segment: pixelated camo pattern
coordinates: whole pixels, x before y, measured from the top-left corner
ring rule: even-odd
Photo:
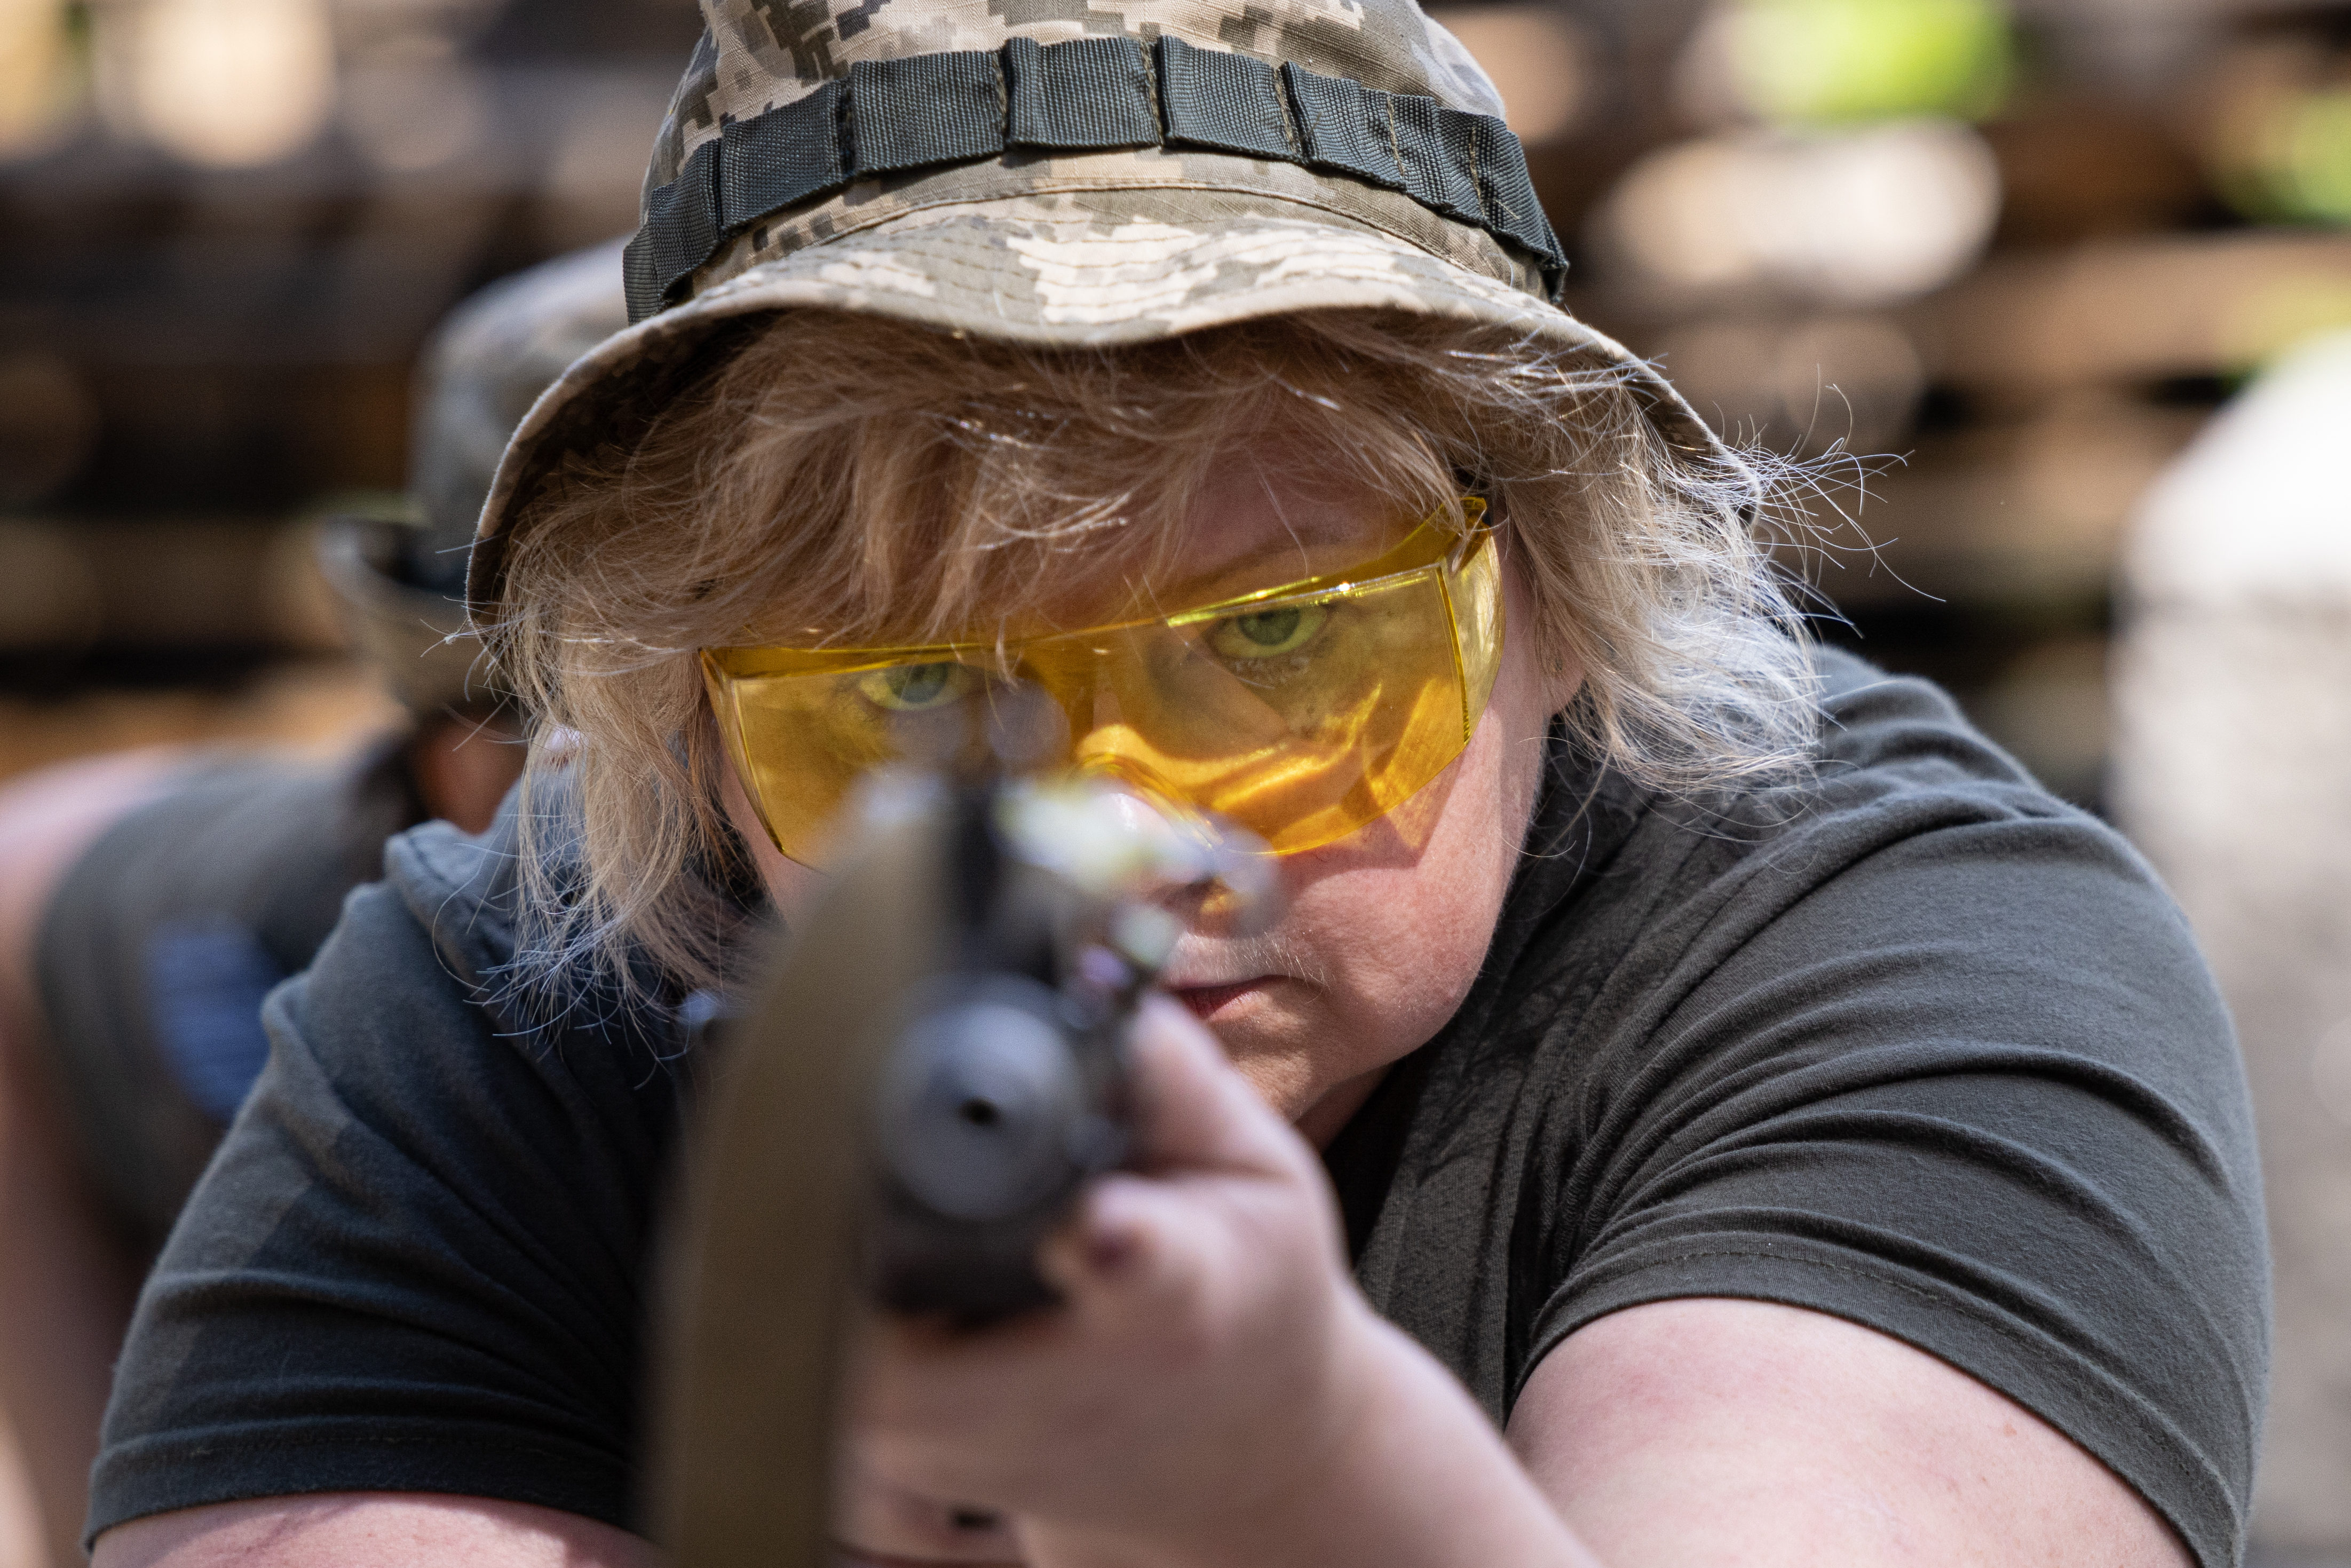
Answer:
[[[997,160],[859,180],[819,204],[778,214],[729,238],[695,272],[691,297],[614,336],[576,364],[534,407],[503,460],[472,551],[469,595],[476,620],[498,613],[507,530],[528,527],[537,500],[567,482],[573,455],[631,441],[737,331],[777,311],[813,308],[871,312],[989,337],[1064,346],[1124,344],[1308,308],[1387,308],[1498,325],[1625,372],[1667,442],[1710,460],[1737,465],[1652,367],[1552,304],[1539,268],[1478,226],[1447,219],[1404,194],[1298,163],[1184,148],[1144,147],[1121,151],[1008,154]],[[670,183],[687,157],[728,124],[798,100],[862,61],[997,48],[1017,35],[1045,44],[1116,34],[1232,51],[1499,119],[1504,110],[1490,83],[1455,38],[1405,0],[703,0],[705,28],[655,146],[646,189]]]
[[[813,246],[829,246],[847,235],[934,210],[992,202],[1007,222],[1087,220],[1104,240],[1110,232],[1157,225],[1212,226],[1247,217],[1270,216],[1375,228],[1468,272],[1539,298],[1548,291],[1538,264],[1500,244],[1483,229],[1448,220],[1412,201],[1351,179],[1328,176],[1294,164],[1189,149],[1136,149],[978,163],[862,183],[832,199],[761,222],[727,242],[698,272],[697,298],[708,298],[723,281]],[[1002,281],[986,281],[972,298],[986,311],[999,290],[1022,288],[1023,274],[1009,270]],[[1130,281],[1140,275],[1133,262],[1115,275]],[[1107,267],[1107,256],[1099,242],[1089,254]]]
[[[1520,316],[1530,334],[1540,334],[1558,315],[1508,281],[1463,275],[1447,261],[1373,226],[1301,212],[1292,204],[1222,191],[1174,189],[1158,194],[1147,217],[1131,214],[1131,191],[1066,192],[1019,198],[1009,211],[1000,199],[941,205],[825,244],[823,266],[806,269],[789,285],[761,270],[742,274],[697,296],[696,307],[717,313],[742,300],[876,313],[1016,340],[1097,346],[1175,336],[1234,319],[1341,305],[1427,313],[1434,300],[1452,302],[1452,313],[1489,322]]]
[[[963,50],[995,50],[1018,33],[1045,45],[1090,35],[1127,35],[1147,44],[1163,36],[1353,79],[1379,90],[1431,97],[1458,110],[1504,118],[1499,94],[1463,46],[1410,0],[702,0],[705,26],[655,142],[643,191],[668,183],[696,148],[718,137],[726,122],[753,118],[847,76],[853,62]],[[695,272],[695,294],[804,247],[938,204],[1129,190],[1125,204],[1097,196],[1095,209],[1142,221],[1159,214],[1171,188],[1271,193],[1381,227],[1461,267],[1540,296],[1550,289],[1539,268],[1477,227],[1436,216],[1408,198],[1343,175],[1203,150],[1160,148],[1024,157],[861,181],[826,201],[775,215],[725,245]]]

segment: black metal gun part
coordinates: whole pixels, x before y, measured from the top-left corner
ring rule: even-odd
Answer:
[[[906,1017],[881,1071],[875,1115],[876,1215],[867,1232],[866,1272],[874,1299],[890,1309],[977,1324],[1052,1302],[1055,1294],[1036,1269],[1037,1249],[1090,1178],[1123,1159],[1129,1145],[1125,1034],[1149,975],[1110,946],[1106,902],[1024,859],[1005,841],[994,785],[959,789],[949,806],[945,968],[916,985]]]

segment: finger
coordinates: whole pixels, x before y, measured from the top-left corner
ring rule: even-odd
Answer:
[[[1213,1276],[1217,1268],[1217,1250],[1229,1242],[1229,1217],[1211,1211],[1196,1192],[1147,1177],[1114,1174],[1097,1180],[1069,1221],[1041,1244],[1037,1261],[1044,1279],[1071,1302],[1103,1305],[1107,1297],[1116,1297],[1130,1310],[1150,1301],[1173,1301]]]
[[[859,1450],[861,1446],[852,1434],[841,1447],[836,1469],[833,1530],[836,1542],[852,1563],[1016,1563],[1020,1552],[1009,1516],[995,1510],[935,1499],[896,1483]]]
[[[1145,998],[1130,1038],[1140,1129],[1137,1166],[1162,1174],[1186,1169],[1270,1175],[1294,1175],[1306,1153],[1292,1131],[1261,1100],[1202,1024],[1173,998],[1155,995]]]

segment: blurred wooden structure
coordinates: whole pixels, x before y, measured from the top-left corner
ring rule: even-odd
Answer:
[[[388,7],[322,0],[189,5],[178,0],[30,0],[0,13],[0,693],[61,695],[93,686],[214,683],[287,655],[312,656],[336,640],[301,542],[284,537],[297,513],[337,491],[397,489],[406,465],[410,364],[429,329],[460,298],[495,277],[632,227],[643,157],[699,23],[692,0],[439,0]],[[308,17],[311,49],[282,37],[246,66],[183,36],[188,26],[235,19],[240,4],[281,31]],[[156,42],[174,26],[182,62]],[[47,57],[46,78],[9,77]]]

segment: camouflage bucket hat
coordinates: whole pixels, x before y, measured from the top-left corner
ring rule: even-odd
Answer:
[[[535,406],[505,456],[476,535],[468,591],[477,622],[500,613],[505,547],[573,453],[632,440],[686,378],[725,351],[730,327],[799,308],[870,313],[995,340],[1067,347],[1123,345],[1310,308],[1381,308],[1492,324],[1625,369],[1667,441],[1697,455],[1728,455],[1654,370],[1556,305],[1565,264],[1493,86],[1456,38],[1405,0],[702,0],[705,25],[656,143],[624,272],[632,325],[577,363]]]
[[[405,504],[398,514],[331,517],[320,532],[318,551],[321,572],[337,594],[356,651],[411,713],[423,716],[493,695],[479,667],[479,643],[468,635],[463,594],[466,553],[507,439],[544,390],[584,352],[628,324],[620,274],[622,245],[615,242],[558,258],[481,290],[459,305],[435,331],[419,367]]]

